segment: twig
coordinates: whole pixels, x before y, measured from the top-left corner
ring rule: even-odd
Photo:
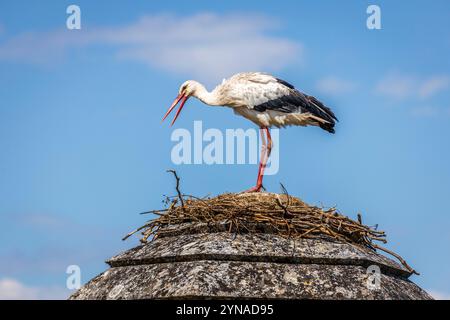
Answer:
[[[377,249],[381,250],[393,256],[398,259],[405,268],[411,273],[418,275],[420,275],[420,273],[419,273],[409,266],[405,260],[399,255],[394,252],[387,249],[383,247],[379,246],[375,244],[372,244],[373,247]]]
[[[124,237],[123,236],[122,241],[126,240],[128,238],[139,231],[147,227],[150,224],[146,224],[134,230],[129,233]]]
[[[175,170],[171,169],[166,171],[169,172],[173,173],[174,176],[176,180],[176,189],[178,196],[179,199],[181,204],[181,207],[184,208],[184,202],[181,191],[180,192],[179,185],[180,179],[177,174]]]

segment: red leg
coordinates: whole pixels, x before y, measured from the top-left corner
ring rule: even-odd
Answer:
[[[272,142],[270,134],[268,128],[260,128],[261,139],[262,143],[260,159],[256,186],[249,189],[244,192],[258,192],[261,190],[262,186],[262,182],[263,178],[264,170],[266,166],[268,158],[269,158],[272,146]],[[264,131],[266,132],[269,145],[267,145],[265,136],[264,135]]]
[[[268,128],[264,128],[265,131],[267,136],[267,149],[265,155],[265,156],[261,165],[261,170],[258,179],[257,186],[261,186],[262,187],[263,178],[265,169],[272,150],[272,141],[269,129]]]
[[[265,129],[261,128],[258,130],[260,131],[260,135],[262,144],[260,153],[259,166],[258,171],[257,180],[258,182],[261,174],[262,168],[262,160],[264,156],[265,152],[266,139],[265,138],[264,134],[264,130]]]

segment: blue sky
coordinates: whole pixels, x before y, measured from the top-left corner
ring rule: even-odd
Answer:
[[[171,1],[55,1],[3,1],[0,5],[0,192],[0,297],[63,298],[70,293],[65,287],[67,265],[75,264],[81,266],[83,283],[107,268],[103,261],[114,254],[137,244],[137,239],[121,242],[121,236],[146,221],[138,212],[162,207],[163,194],[173,194],[173,180],[164,170],[174,167],[170,157],[172,129],[180,128],[192,129],[194,120],[202,120],[204,128],[253,128],[253,124],[226,109],[206,108],[193,99],[189,101],[174,128],[159,122],[184,80],[193,78],[205,83],[209,89],[236,71],[267,71],[287,80],[303,91],[316,96],[334,110],[340,120],[334,136],[316,128],[291,128],[280,131],[280,169],[277,175],[265,177],[265,186],[270,191],[279,191],[279,181],[291,192],[311,204],[337,207],[350,218],[361,212],[366,223],[376,224],[388,234],[388,247],[399,253],[422,274],[410,279],[441,297],[450,297],[450,211],[446,203],[450,189],[450,155],[448,127],[450,123],[450,3],[446,1],[316,1],[245,1]],[[181,165],[174,168],[181,174],[183,191],[201,195],[243,190],[255,183],[256,165]],[[68,4],[79,4],[82,15],[82,30],[65,29]],[[366,8],[371,3],[381,7],[382,30],[368,30]]]

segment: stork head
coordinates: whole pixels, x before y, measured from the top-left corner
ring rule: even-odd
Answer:
[[[183,83],[180,87],[178,96],[176,98],[164,116],[162,120],[164,121],[165,119],[172,111],[177,105],[181,100],[181,102],[180,107],[179,107],[171,124],[172,125],[174,124],[186,102],[192,95],[195,95],[196,91],[200,84],[197,82],[193,80],[188,80]]]

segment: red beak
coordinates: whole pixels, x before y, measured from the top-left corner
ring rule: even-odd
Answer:
[[[189,97],[184,95],[185,94],[179,94],[170,107],[164,116],[162,120],[163,122],[166,118],[172,111],[180,101],[181,99],[181,103],[180,106],[177,111],[173,120],[171,123],[171,127],[174,124],[179,115],[181,111],[184,106],[185,102],[187,101]]]

